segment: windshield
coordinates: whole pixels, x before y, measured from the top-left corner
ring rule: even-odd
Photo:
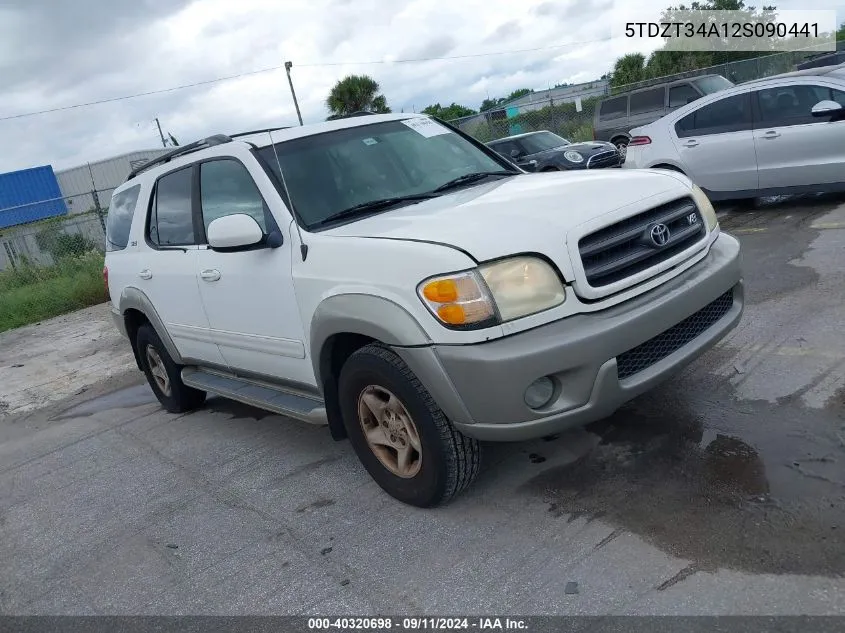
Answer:
[[[734,84],[727,79],[721,76],[710,76],[694,80],[694,82],[704,95],[711,94],[734,86]]]
[[[550,132],[542,132],[528,135],[520,139],[520,143],[525,149],[527,154],[534,154],[570,144],[570,141],[555,134]]]
[[[347,209],[373,201],[429,193],[448,182],[465,175],[479,172],[502,171],[503,166],[460,136],[433,120],[416,118],[403,121],[392,121],[352,127],[277,143],[259,150],[259,154],[278,176],[277,154],[295,211],[306,228],[318,225],[327,218]]]

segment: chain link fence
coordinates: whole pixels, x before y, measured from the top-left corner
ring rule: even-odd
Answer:
[[[677,74],[664,76],[621,86],[610,87],[610,82],[605,80],[535,92],[506,104],[501,107],[450,121],[454,125],[482,142],[488,142],[511,135],[535,131],[548,130],[574,142],[594,139],[594,113],[602,99],[609,96],[670,81],[710,74],[719,74],[737,84],[794,70],[796,65],[819,54],[811,51],[790,51],[751,59],[727,63]]]
[[[105,225],[107,210],[98,206],[100,199],[109,200],[110,192],[93,191],[62,199],[68,209],[86,210],[23,224],[12,224],[18,218],[24,217],[33,207],[54,201],[41,201],[0,210],[0,234],[0,332],[102,302],[108,299],[102,276],[105,246]]]

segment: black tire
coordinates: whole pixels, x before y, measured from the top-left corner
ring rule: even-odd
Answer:
[[[343,421],[350,441],[362,464],[379,486],[396,499],[416,507],[432,507],[446,502],[469,485],[479,473],[481,448],[478,441],[463,435],[453,426],[425,388],[397,354],[380,344],[370,344],[354,352],[342,367],[339,379],[339,398]],[[385,466],[367,442],[358,411],[360,397],[370,385],[385,389],[396,396],[412,419],[421,444],[419,472],[410,477],[400,477]]]
[[[138,330],[136,340],[137,348],[142,368],[150,386],[162,406],[170,413],[181,413],[200,408],[206,399],[206,392],[192,388],[184,384],[181,379],[181,367],[174,362],[155,330],[150,324],[142,324]],[[154,360],[157,356],[169,380],[168,387],[169,393],[164,390],[155,376],[151,364],[151,356]],[[149,348],[153,349],[154,353],[149,352]]]
[[[629,143],[629,139],[625,137],[619,137],[621,138],[616,138],[611,141],[612,143],[617,149],[620,155],[624,158],[626,154],[628,145]]]

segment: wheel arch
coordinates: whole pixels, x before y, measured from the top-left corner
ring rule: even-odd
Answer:
[[[180,365],[184,362],[166,328],[163,321],[155,309],[152,303],[145,293],[138,288],[128,287],[122,291],[118,304],[118,309],[123,317],[126,328],[138,366],[141,367],[139,353],[137,349],[136,334],[139,327],[145,322],[150,324],[155,330],[174,362]]]
[[[431,339],[416,319],[405,308],[386,298],[360,294],[341,294],[324,299],[315,310],[310,327],[310,350],[315,378],[324,398],[330,431],[334,439],[343,439],[346,435],[341,416],[338,395],[338,376],[343,365],[353,352],[375,341],[390,346],[423,346],[431,344]]]

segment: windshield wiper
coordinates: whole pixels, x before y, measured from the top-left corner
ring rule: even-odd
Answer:
[[[320,225],[330,222],[363,214],[373,211],[384,209],[405,202],[417,202],[437,197],[434,193],[420,193],[373,200],[361,203],[334,213],[319,221]]]
[[[431,193],[438,193],[460,186],[481,180],[490,176],[515,176],[518,172],[506,171],[497,171],[477,172],[469,173],[451,180],[434,189]]]

